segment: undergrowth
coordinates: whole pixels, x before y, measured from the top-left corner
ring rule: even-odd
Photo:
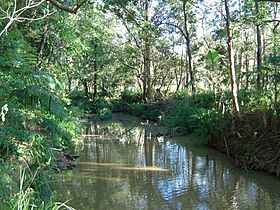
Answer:
[[[27,108],[19,103],[8,103],[9,110],[5,115],[5,120],[0,123],[0,145],[1,177],[3,177],[0,182],[0,209],[58,209],[61,204],[56,203],[48,183],[50,175],[54,173],[53,167],[55,163],[54,149],[67,150],[74,146],[74,139],[78,133],[79,126],[78,122],[81,112],[74,108],[64,109],[63,118],[47,111],[40,109],[34,109]]]

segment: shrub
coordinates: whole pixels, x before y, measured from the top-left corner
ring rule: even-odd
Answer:
[[[169,102],[164,118],[165,125],[166,124],[170,126],[183,126],[187,127],[189,131],[193,131],[201,127],[201,123],[202,117],[206,114],[208,109],[209,110],[213,109],[216,105],[215,101],[215,97],[213,93],[210,92],[206,93],[201,93],[196,95],[190,96],[179,94],[180,97],[176,96],[177,97],[173,99]]]
[[[153,121],[157,121],[159,118],[163,113],[163,108],[162,104],[155,104],[149,103],[145,105],[145,109],[143,114],[142,117],[142,118],[147,119]]]
[[[104,99],[97,99],[95,102],[94,106],[94,110],[97,114],[99,111],[100,110],[101,110],[105,108],[111,111],[112,109],[112,104],[107,101]]]
[[[120,98],[123,101],[129,104],[135,103],[139,103],[142,102],[142,93],[140,91],[136,91],[126,90],[122,92]]]
[[[195,134],[203,137],[208,140],[211,140],[220,136],[221,132],[223,131],[227,121],[228,121],[228,113],[223,114],[222,115],[221,110],[213,108],[214,109],[208,109],[200,110],[197,115],[197,119],[198,125],[196,131],[195,129]]]
[[[114,100],[114,102],[113,100],[111,104],[112,106],[112,112],[118,112],[129,113],[130,109],[129,108],[129,104],[125,103],[124,101]]]
[[[72,104],[70,105],[78,107],[86,112],[88,112],[92,111],[93,107],[92,101],[91,103],[84,95],[84,92],[82,91],[72,91],[70,95],[71,102]]]
[[[144,114],[145,110],[144,104],[140,103],[133,103],[129,105],[128,108],[128,113],[136,116],[142,116]]]
[[[98,109],[97,116],[100,120],[106,120],[112,118],[112,111],[109,109],[105,107],[104,108]]]
[[[164,121],[167,125],[172,126],[184,126],[189,127],[190,125],[189,121],[191,116],[195,113],[195,110],[196,108],[190,106],[190,102],[189,104],[186,100],[174,100],[168,105],[167,112],[166,110]]]
[[[199,108],[203,108],[205,109],[213,107],[213,106],[215,103],[215,95],[211,92],[207,92],[205,93],[201,93],[188,97],[189,102],[191,106],[194,106]]]

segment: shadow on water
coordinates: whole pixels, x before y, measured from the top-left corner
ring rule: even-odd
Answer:
[[[80,149],[81,156],[77,162],[77,166],[71,173],[58,175],[53,185],[61,201],[71,199],[68,204],[78,209],[180,209],[280,209],[280,181],[274,178],[263,174],[250,172],[235,168],[223,155],[213,150],[196,144],[189,137],[183,137],[171,139],[157,135],[165,128],[157,126],[142,125],[138,119],[121,116],[109,122],[101,123],[86,124],[84,128],[84,143]]]

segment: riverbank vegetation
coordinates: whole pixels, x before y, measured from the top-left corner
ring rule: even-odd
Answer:
[[[69,150],[73,145],[73,140],[78,133],[78,119],[82,110],[87,113],[96,113],[99,119],[111,118],[113,112],[124,112],[169,126],[181,126],[188,132],[203,136],[208,139],[208,144],[224,152],[244,168],[266,171],[280,177],[280,122],[279,115],[280,57],[280,46],[279,3],[275,1],[248,0],[200,1],[149,0],[109,1],[74,0],[69,2],[52,0],[20,0],[4,1],[0,6],[0,106],[1,110],[0,137],[1,172],[0,207],[4,209],[37,207],[48,208],[53,204],[47,181],[49,174],[53,173],[55,162],[55,150]]]

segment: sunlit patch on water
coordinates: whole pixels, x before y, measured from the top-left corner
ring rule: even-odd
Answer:
[[[81,165],[87,165],[99,167],[109,167],[110,169],[121,170],[139,171],[150,171],[167,172],[170,170],[154,166],[138,167],[126,165],[111,163],[105,163],[87,162],[79,162],[76,164]]]
[[[139,171],[146,171],[161,172],[167,172],[170,170],[161,168],[158,167],[149,166],[145,167],[115,167],[116,169],[121,170]]]

